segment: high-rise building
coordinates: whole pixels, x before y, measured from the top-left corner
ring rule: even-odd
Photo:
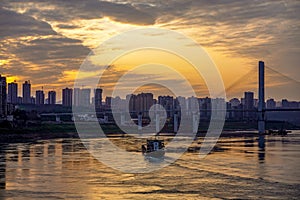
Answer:
[[[118,110],[122,110],[123,112],[126,108],[126,100],[122,99],[118,96],[117,96],[113,98],[111,98],[111,109]]]
[[[153,100],[153,94],[151,93],[141,93],[136,96],[136,111],[138,112],[142,112],[143,116],[148,116],[147,110],[148,111],[149,111],[151,107],[152,106],[154,101]]]
[[[105,104],[107,107],[111,107],[112,99],[112,97],[108,97],[108,95],[105,99]]]
[[[76,106],[89,106],[91,103],[91,97],[90,99],[91,93],[91,89],[87,88],[88,89],[84,89],[74,88],[73,97],[73,105]],[[101,95],[102,97],[102,92]]]
[[[18,102],[18,84],[15,82],[11,82],[13,83],[8,83],[8,91],[7,102],[13,104],[17,104]]]
[[[171,96],[159,96],[158,99],[158,104],[162,105],[166,110],[172,110],[174,105],[174,98]]]
[[[2,117],[6,116],[7,112],[7,96],[6,89],[7,91],[6,81],[6,77],[4,77],[0,75],[0,117]]]
[[[66,88],[62,90],[62,105],[65,106],[71,107],[72,105],[72,99],[73,95],[72,97],[73,90],[69,88]]]
[[[45,100],[45,96],[43,90],[37,90],[36,93],[36,102],[35,100],[36,105],[43,105]]]
[[[286,99],[282,99],[281,106],[282,104],[282,108],[299,108],[300,106],[299,107],[299,102],[293,101],[289,101]]]
[[[100,88],[98,88],[94,90],[94,101],[95,107],[101,107],[102,105],[102,94],[103,90]]]
[[[254,105],[254,93],[252,92],[245,92],[244,94],[244,98],[243,107],[245,111],[244,112],[244,119],[250,120],[255,118]],[[254,111],[251,111],[252,110]]]
[[[142,113],[144,117],[145,116],[149,116],[148,115],[147,111],[149,111],[151,107],[154,103],[153,94],[151,93],[139,93],[141,94],[133,95],[135,94],[130,94],[126,96],[126,101],[124,101],[124,106],[122,107],[129,109],[129,111],[135,113],[135,114]]]
[[[17,104],[22,104],[23,102],[23,98],[19,96],[17,98]]]
[[[197,98],[193,96],[192,97],[188,97],[187,99],[188,109],[190,111],[195,111],[199,110],[199,103]]]
[[[31,86],[30,81],[25,81],[23,84],[23,103],[26,104],[31,104]]]
[[[231,110],[230,112],[229,110],[229,114],[228,118],[231,119],[238,120],[242,120],[243,116],[243,112],[242,110],[244,103],[244,97],[243,99],[242,97],[243,101],[241,101],[237,98],[234,98],[229,101],[230,105],[231,106],[227,106],[228,110],[232,109]]]
[[[177,96],[179,97],[176,97],[174,104],[174,108],[177,110],[182,110],[180,109],[185,110],[187,109],[186,98],[181,96]]]
[[[31,96],[30,100],[30,104],[35,104],[36,100],[36,98],[32,96]]]
[[[209,120],[211,117],[212,111],[212,107],[213,99],[209,98],[210,97],[207,97],[203,98],[199,98],[198,101],[198,107],[199,105],[198,109],[200,109],[200,114],[202,119]],[[190,111],[196,111],[197,109],[197,104],[193,104],[192,110],[191,108]],[[192,104],[193,102],[195,100],[192,100]]]
[[[80,94],[80,106],[89,106],[91,103],[90,99],[91,93],[91,89],[81,89]]]
[[[274,99],[268,99],[266,103],[266,108],[271,109],[277,108],[276,107],[276,103]]]
[[[79,106],[80,104],[80,92],[81,92],[80,88],[74,88],[73,95],[73,105],[75,106]]]
[[[125,105],[129,107],[127,107],[129,111],[130,112],[135,112],[136,110],[136,95],[132,94],[128,94],[127,96],[126,94],[126,104],[128,105]]]
[[[229,101],[231,105],[231,107],[238,107],[241,103],[239,99],[238,98],[234,98]]]
[[[169,117],[173,116],[174,106],[174,98],[171,96],[159,96],[158,99],[158,104],[162,105],[165,109],[167,113],[167,117]]]
[[[49,91],[48,94],[48,104],[52,105],[56,104],[56,92],[54,91]]]
[[[253,109],[254,107],[254,93],[252,92],[245,92],[244,95],[244,108],[247,109]]]

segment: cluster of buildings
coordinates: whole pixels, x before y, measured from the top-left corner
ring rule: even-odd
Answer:
[[[59,105],[66,107],[71,107],[72,105],[79,106],[88,106],[92,104],[98,107],[102,106],[102,89],[100,88],[94,89],[94,97],[90,99],[91,95],[91,89],[83,89],[77,88],[73,89],[69,88],[62,89],[62,99],[61,103],[57,101],[57,95],[56,91],[52,90],[45,93],[43,89],[35,91],[35,97],[32,93],[32,90],[30,81],[25,81],[22,85],[22,96],[18,96],[18,84],[16,81],[9,83],[7,83],[6,77],[0,75],[0,98],[1,96],[0,105],[0,117],[4,117],[8,114],[12,113],[16,105],[36,105],[40,107],[44,105]]]
[[[91,89],[89,88],[83,89],[77,88],[71,89],[73,88],[66,88],[62,90],[62,105],[65,106],[71,107],[72,106],[85,106],[94,105],[97,107],[101,107],[102,105],[102,96],[103,90],[100,88],[98,88],[94,89],[94,95],[91,100]]]
[[[16,105],[17,104],[33,104],[42,105],[47,103],[48,104],[56,104],[56,92],[54,91],[49,91],[48,94],[47,102],[45,102],[45,95],[43,90],[37,90],[35,93],[35,98],[31,93],[31,85],[30,81],[25,81],[22,85],[22,96],[18,96],[18,83],[14,82],[8,83],[7,86],[8,90],[7,95],[7,103]]]
[[[153,104],[159,104],[165,108],[168,117],[172,117],[175,112],[179,112],[181,110],[191,111],[200,110],[200,112],[202,119],[210,119],[211,115],[212,102],[222,103],[224,106],[225,100],[223,99],[218,99],[190,97],[185,97],[159,96],[156,100],[152,93],[128,94],[124,100],[119,97],[106,97],[104,102],[102,96],[103,91],[101,88],[97,88],[92,91],[90,88],[66,88],[62,89],[62,101],[58,103],[56,91],[49,91],[46,95],[43,90],[35,90],[35,96],[32,95],[31,85],[30,81],[25,81],[22,85],[22,96],[18,96],[18,83],[12,82],[7,84],[6,79],[7,78],[0,75],[0,116],[3,117],[10,113],[14,110],[15,105],[37,105],[40,107],[45,104],[52,105],[60,105],[65,107],[78,106],[90,106],[90,105],[107,110],[115,109],[119,110],[128,109],[127,105],[129,105],[129,111],[133,113],[141,113],[145,116]],[[226,102],[227,116],[226,116],[228,120],[256,120],[257,116],[256,112],[258,104],[258,100],[254,98],[254,92],[245,92],[242,99],[234,98]],[[284,99],[278,103],[273,99],[268,99],[266,102],[266,109],[287,108],[300,108],[300,102],[290,101]]]

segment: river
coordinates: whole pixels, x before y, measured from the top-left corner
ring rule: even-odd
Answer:
[[[199,152],[186,152],[175,162],[154,172],[133,174],[120,172],[100,162],[89,153],[79,139],[64,139],[42,140],[31,143],[0,144],[0,199],[6,200],[11,199],[29,200],[34,199],[297,199],[300,195],[300,131],[295,131],[287,136],[265,136],[265,148],[259,148],[257,137],[233,137],[221,138],[212,152],[203,159],[199,159]],[[127,145],[129,138],[114,138],[110,140],[121,141]],[[131,151],[140,146],[131,145]]]

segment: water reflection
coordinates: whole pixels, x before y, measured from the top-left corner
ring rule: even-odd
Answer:
[[[254,147],[255,139],[256,138],[245,138],[245,142],[244,147],[250,148]]]
[[[264,135],[260,135],[258,141],[258,148],[259,146],[258,154],[258,158],[261,164],[262,163],[263,163],[265,159],[265,137]]]
[[[79,140],[75,139],[64,139],[41,141],[32,144],[28,143],[20,144],[6,144],[0,145],[0,186],[5,193],[0,193],[0,199],[37,199],[48,198],[57,199],[61,198],[90,199],[143,199],[175,198],[179,196],[185,199],[198,199],[219,197],[231,199],[239,199],[244,197],[259,198],[268,191],[269,198],[280,196],[288,199],[298,194],[299,182],[299,156],[300,134],[296,135],[284,138],[269,137],[249,138],[221,138],[214,151],[204,159],[200,160],[198,152],[185,153],[178,161],[165,168],[155,172],[146,174],[128,174],[119,172],[104,165],[91,156]],[[201,138],[197,143],[196,150],[201,144]],[[150,164],[157,164],[156,161],[149,161]],[[139,150],[140,144],[135,147]],[[134,144],[134,140],[129,143]],[[240,188],[238,193],[236,188]]]
[[[5,145],[0,144],[0,190],[6,188],[6,166],[5,149]]]

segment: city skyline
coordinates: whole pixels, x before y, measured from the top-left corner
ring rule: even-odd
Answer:
[[[90,90],[92,91],[94,89],[101,89],[104,91],[105,91],[103,87],[93,88],[85,88],[84,86],[81,88],[79,88],[67,87],[56,90],[51,89],[45,90],[43,86],[41,87],[43,88],[35,90],[34,92],[37,91],[44,91],[45,94],[49,92],[56,92],[56,94],[59,93],[58,91],[60,91],[60,93],[62,93],[61,91],[66,88],[76,89],[85,90]],[[292,101],[296,101],[299,100],[300,102],[300,99],[295,99],[297,100],[285,98],[281,99],[278,99],[274,97],[268,97],[268,99],[273,99],[280,100],[287,99]],[[168,94],[166,95],[154,93],[152,94],[157,98],[160,96],[173,96]],[[17,97],[24,97],[20,95],[21,92],[21,95],[23,91],[22,89],[20,93],[20,89],[18,90],[17,91]],[[7,82],[8,88],[10,84],[15,84],[19,85],[18,82],[14,81],[12,82]],[[257,91],[253,91],[249,90],[244,92],[253,92],[257,100]],[[236,98],[241,98],[243,97],[243,91],[240,96],[233,97],[229,99],[228,100]],[[139,90],[138,91],[133,94],[152,92],[150,91],[145,91],[143,92]],[[130,95],[128,94],[123,95],[125,96],[119,96],[123,99],[126,99],[126,95]],[[30,82],[32,81],[28,80],[23,83],[22,84]],[[62,102],[62,98],[59,99],[55,99]],[[90,97],[94,97],[91,95],[94,93],[90,93]],[[31,95],[31,97],[36,97],[36,95]],[[206,96],[205,95],[203,96],[198,96],[198,98],[202,97]],[[117,96],[108,96],[111,97],[119,97]],[[18,86],[15,88],[19,88]],[[32,89],[31,92],[33,91]],[[46,95],[45,98],[46,100]],[[62,97],[62,95],[60,96]],[[186,95],[185,97],[187,97]]]
[[[32,92],[31,85],[31,81],[27,79],[22,85],[22,96],[19,95],[18,88],[18,83],[14,81],[15,82],[8,83],[6,80],[6,99],[7,103],[16,104],[35,104],[39,105],[48,104],[54,105],[55,104],[60,104],[69,106],[76,105],[74,106],[87,105],[97,105],[99,106],[106,103],[107,98],[110,98],[124,100],[128,100],[128,97],[133,96],[138,96],[142,94],[152,94],[152,99],[157,100],[158,103],[164,105],[160,102],[166,101],[159,98],[165,97],[177,99],[178,98],[182,98],[186,99],[193,98],[202,99],[204,98],[215,99],[208,96],[176,96],[165,94],[154,95],[151,91],[141,91],[139,90],[132,94],[127,94],[124,96],[102,96],[105,90],[102,88],[62,88],[60,92],[57,92],[53,90],[49,90],[48,92],[42,88]],[[257,97],[257,92],[247,90],[243,92],[239,97],[228,98],[224,100],[234,105],[236,104],[240,104],[249,105],[245,108],[250,109],[257,107],[258,100]],[[281,99],[277,99],[270,97],[268,97],[265,102],[267,107],[271,108],[280,107],[282,106],[283,102],[288,103],[294,104],[295,102],[300,104],[300,100],[298,101],[290,100],[286,98]],[[61,93],[62,98],[58,99],[56,98],[58,93]],[[24,95],[30,99],[24,102]],[[129,108],[133,104],[129,103]],[[7,77],[2,76],[1,75],[2,79]],[[3,81],[2,85],[5,83]],[[22,101],[19,99],[22,98]],[[36,95],[29,95],[34,94]]]

